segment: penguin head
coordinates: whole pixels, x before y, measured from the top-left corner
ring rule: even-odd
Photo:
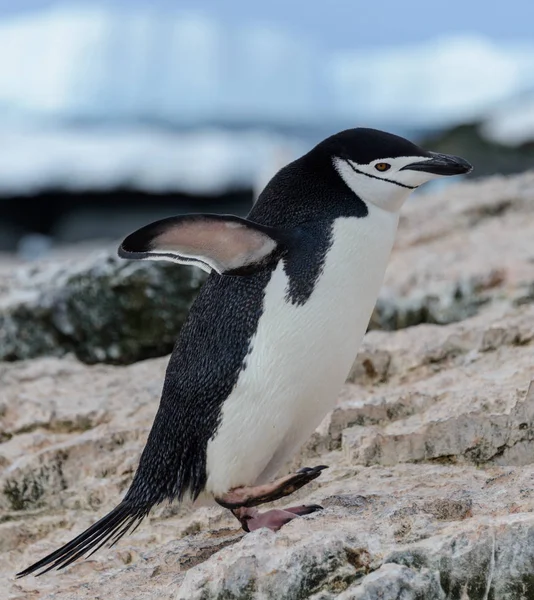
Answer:
[[[373,204],[390,212],[397,212],[411,192],[430,180],[446,176],[465,174],[472,170],[472,166],[460,157],[427,151],[399,136],[377,130],[365,128],[356,128],[343,131],[328,138],[315,147],[310,153],[327,160],[331,160],[337,173],[348,187],[364,202]]]
[[[304,222],[324,217],[325,212],[344,214],[346,199],[352,206],[354,193],[365,204],[372,204],[390,212],[397,212],[409,194],[424,183],[437,177],[468,173],[473,168],[466,161],[457,157],[429,152],[398,136],[371,129],[358,128],[343,131],[326,139],[305,155],[280,170],[263,191],[247,219],[231,215],[194,214],[166,218],[145,226],[126,237],[119,247],[119,257],[138,260],[167,260],[183,264],[195,265],[208,272],[213,271],[222,275],[244,275],[268,268],[294,244],[294,228]],[[336,198],[342,202],[335,209]]]

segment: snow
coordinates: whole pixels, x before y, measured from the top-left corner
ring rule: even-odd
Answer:
[[[46,187],[62,187],[71,191],[96,190],[126,187],[157,193],[175,190],[206,195],[216,194],[234,188],[250,188],[259,178],[266,184],[265,166],[273,164],[270,176],[282,165],[276,162],[281,153],[290,161],[306,150],[296,140],[263,131],[231,132],[214,129],[205,129],[193,132],[173,133],[135,126],[123,129],[84,129],[80,130],[49,128],[27,129],[18,127],[2,130],[0,152],[0,193],[8,195],[30,194]]]
[[[517,146],[534,140],[534,92],[532,93],[523,95],[504,102],[494,110],[487,115],[481,128],[481,132],[485,137],[491,141],[510,146]]]
[[[184,123],[196,120],[243,118],[262,119],[306,118],[315,115],[314,91],[319,82],[315,70],[313,52],[305,44],[258,24],[238,31],[227,31],[207,17],[186,13],[164,11],[160,8],[59,5],[27,16],[4,20],[0,25],[1,48],[9,49],[0,56],[0,103],[14,112],[34,112],[44,116],[78,116],[132,118],[149,116]]]
[[[418,46],[384,49],[371,55],[360,55],[353,53],[333,57],[332,62],[336,95],[336,109],[350,115],[357,111],[374,121],[393,120],[423,126],[431,125],[440,127],[476,119],[502,101],[521,92],[534,84],[534,44],[499,46],[486,39],[471,34],[437,39]]]
[[[279,129],[320,125],[325,129],[365,125],[389,129],[436,128],[495,114],[491,132],[503,140],[534,136],[532,106],[521,114],[509,109],[496,113],[498,107],[534,87],[534,43],[499,45],[475,35],[451,36],[408,47],[375,49],[328,54],[310,40],[263,24],[251,23],[226,26],[205,15],[142,5],[112,7],[94,4],[60,4],[0,20],[0,193],[29,193],[44,186],[61,185],[76,189],[108,187],[126,183],[148,190],[177,189],[205,194],[236,185],[259,185],[274,165],[302,150],[294,138],[259,130],[259,123],[279,125]],[[195,127],[190,133],[165,131],[140,124],[149,121],[172,124],[174,128]],[[248,134],[208,126],[212,123],[253,124]]]
[[[469,118],[534,84],[534,44],[500,46],[475,35],[451,36],[408,47],[326,54],[307,40],[259,23],[226,28],[208,17],[161,8],[63,4],[17,17],[4,18],[0,23],[0,39],[3,51],[0,57],[0,103],[13,113],[28,112],[43,116],[83,116],[117,118],[159,117],[183,124],[195,120],[253,119],[307,122],[313,119],[339,117],[358,120],[397,121],[429,126]]]

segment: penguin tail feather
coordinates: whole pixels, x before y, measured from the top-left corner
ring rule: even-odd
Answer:
[[[68,543],[22,571],[16,574],[17,579],[23,577],[45,567],[37,576],[41,575],[55,568],[61,569],[69,565],[90,551],[87,557],[91,555],[106,543],[110,542],[109,548],[117,543],[126,533],[133,532],[147,515],[151,508],[152,504],[134,505],[124,500],[110,512]]]

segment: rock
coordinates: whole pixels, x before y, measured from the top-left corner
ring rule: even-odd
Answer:
[[[148,429],[158,403],[167,359],[150,360],[119,369],[106,365],[86,366],[71,358],[50,358],[14,363],[0,363],[0,384],[3,391],[0,411],[0,465],[7,466],[1,479],[3,492],[0,496],[0,508],[7,510],[34,509],[44,506],[69,506],[69,500],[57,495],[64,490],[72,490],[86,477],[106,485],[100,485],[82,501],[76,499],[76,505],[97,506],[101,503],[103,486],[111,494],[119,494],[131,476],[137,457],[137,449],[145,442]]]
[[[337,440],[342,430],[341,445],[349,460],[356,464],[393,464],[406,461],[441,460],[480,463],[494,462],[498,464],[530,464],[534,455],[534,394],[526,394],[532,371],[532,341],[534,337],[534,307],[530,306],[484,327],[481,317],[444,329],[430,326],[397,332],[391,336],[388,369],[388,390],[366,390],[358,400],[348,399],[341,403],[331,416],[327,435]],[[481,373],[488,373],[487,380],[491,385],[485,386],[481,381]],[[394,337],[404,339],[395,348]],[[371,344],[372,336],[367,336],[366,347]],[[382,344],[383,352],[387,351],[387,344]],[[419,375],[413,372],[419,365]]]
[[[445,324],[465,319],[493,304],[532,303],[534,276],[534,254],[530,240],[534,238],[534,221],[532,208],[534,200],[534,171],[511,177],[494,177],[479,181],[450,186],[440,193],[416,195],[411,198],[403,210],[397,238],[378,303],[370,325],[371,329],[391,330],[423,323]]]
[[[516,309],[497,309],[446,327],[423,325],[391,333],[373,331],[368,333],[348,379],[349,383],[340,395],[337,408],[330,414],[316,434],[312,446],[337,449],[342,445],[354,461],[364,464],[393,464],[398,461],[432,459],[478,461],[494,460],[503,464],[522,464],[530,462],[530,454],[533,450],[530,425],[534,408],[532,400],[524,398],[531,375],[531,345],[534,339],[534,306],[526,305]],[[499,439],[496,431],[512,432],[509,437]],[[480,372],[490,373],[481,384]],[[494,384],[486,389],[489,380]]]
[[[463,593],[467,598],[498,598],[504,600],[528,599],[534,596],[534,581],[532,575],[532,566],[534,562],[534,517],[530,515],[517,515],[504,518],[500,517],[490,520],[476,520],[462,531],[427,539],[406,549],[395,551],[385,558],[385,562],[400,564],[418,573],[422,570],[439,574],[440,586],[444,593],[444,598],[461,598]]]
[[[0,364],[0,572],[7,583],[0,590],[0,598],[55,600],[113,599],[264,600],[342,600],[382,598],[508,600],[534,597],[532,570],[534,560],[534,400],[532,362],[534,342],[534,305],[528,298],[533,281],[534,176],[526,175],[462,185],[435,196],[420,197],[408,206],[386,281],[386,291],[400,307],[405,298],[427,297],[471,280],[473,297],[485,297],[473,316],[457,313],[433,324],[425,323],[402,329],[369,331],[335,407],[286,470],[300,466],[329,465],[319,478],[295,494],[288,502],[320,504],[324,510],[293,521],[277,533],[261,530],[245,535],[228,512],[210,503],[158,506],[131,536],[60,572],[14,581],[13,574],[75,536],[116,505],[129,485],[158,405],[167,358],[155,358],[124,366],[85,364],[73,356],[50,356]],[[52,287],[49,270],[27,284],[29,303],[65,286],[59,278]],[[5,297],[22,288],[19,270],[0,266],[0,294]],[[61,267],[60,272],[72,273],[73,266]]]
[[[324,594],[330,592],[337,594],[346,589],[351,582],[364,574],[368,568],[369,554],[366,550],[354,549],[347,545],[344,536],[339,534],[325,535],[319,532],[294,544],[291,537],[277,535],[265,528],[243,539],[231,553],[209,559],[197,568],[188,572],[175,600],[215,599],[256,597],[273,598],[288,598],[311,597],[320,591]]]
[[[0,360],[17,360],[42,356],[61,356],[70,352],[86,363],[105,362],[119,364],[166,354],[171,350],[181,326],[204,278],[201,271],[191,268],[179,268],[173,264],[130,262],[121,260],[106,252],[100,252],[76,263],[20,268],[11,282],[11,289],[0,296]]]
[[[534,518],[530,513],[515,513],[516,508],[503,508],[502,495],[507,489],[510,499],[534,474],[531,466],[527,478],[517,470],[500,477],[500,481],[468,469],[423,465],[418,468],[375,471],[372,476],[359,473],[344,485],[343,502],[331,502],[324,512],[291,524],[276,534],[263,529],[246,536],[238,543],[187,572],[177,595],[177,600],[219,600],[223,598],[261,598],[267,600],[282,598],[332,599],[417,598],[433,599],[459,598],[465,589],[468,598],[520,598],[519,591],[524,589],[526,599],[531,592],[529,575],[533,558],[532,530]],[[328,485],[330,490],[340,489],[340,472]],[[532,507],[532,492],[528,491],[528,510]],[[369,482],[371,476],[374,481],[382,479],[382,486]],[[362,504],[360,491],[366,495],[367,501]],[[498,515],[504,509],[512,514]],[[358,502],[346,502],[353,497]]]
[[[406,600],[418,600],[422,598],[437,600],[445,599],[446,595],[440,585],[438,573],[427,569],[411,569],[401,565],[393,564],[385,564],[366,577],[360,585],[353,586],[338,596],[334,596],[340,600],[374,600],[378,598],[402,598]]]
[[[397,330],[424,323],[445,324],[463,320],[478,313],[479,309],[492,300],[493,292],[488,290],[485,282],[487,278],[495,282],[489,289],[493,290],[500,283],[501,274],[491,272],[481,281],[476,277],[430,286],[422,290],[417,290],[407,296],[401,297],[389,290],[383,291],[374,310],[369,329]],[[523,297],[528,298],[528,291]]]

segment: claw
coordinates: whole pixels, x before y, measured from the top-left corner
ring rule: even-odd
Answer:
[[[321,471],[328,468],[329,467],[325,465],[321,465],[321,466],[314,467],[312,468],[308,467],[304,467],[296,471],[296,473],[307,473],[313,471]]]

